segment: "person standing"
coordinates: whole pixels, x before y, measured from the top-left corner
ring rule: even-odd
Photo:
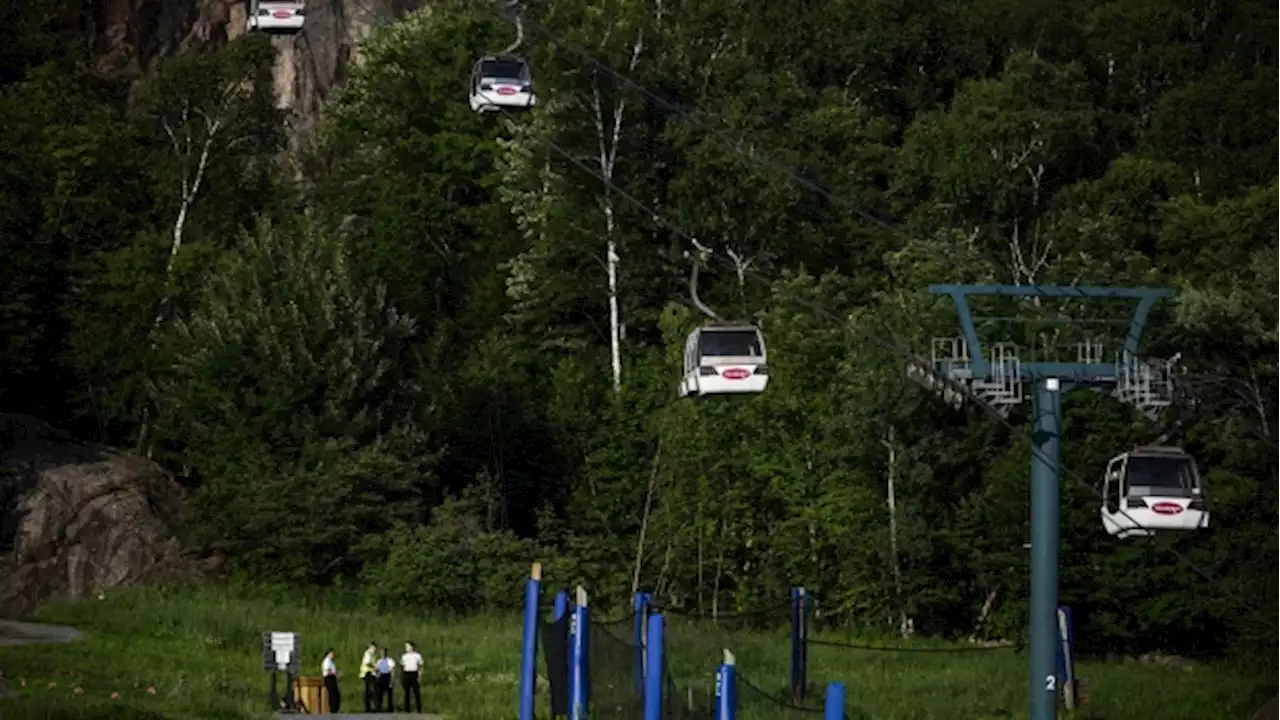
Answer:
[[[339,713],[341,705],[341,695],[338,682],[340,671],[336,668],[335,650],[331,648],[327,651],[322,664],[322,673],[326,692],[329,699],[329,712],[334,713]]]
[[[360,670],[360,675],[364,684],[364,704],[366,713],[374,713],[374,703],[377,687],[377,674],[375,665],[378,647],[376,642],[371,641],[363,655]]]
[[[402,674],[402,681],[404,692],[404,712],[414,712],[410,705],[410,697],[411,691],[416,702],[416,712],[421,713],[422,708],[419,676],[423,662],[422,656],[416,651],[416,646],[413,642],[405,641],[405,652],[402,656],[401,662]]]
[[[377,661],[378,685],[376,711],[381,712],[384,706],[382,698],[386,697],[385,708],[387,712],[394,712],[392,686],[392,674],[396,663],[388,656],[388,649],[384,648],[382,652],[382,657]]]

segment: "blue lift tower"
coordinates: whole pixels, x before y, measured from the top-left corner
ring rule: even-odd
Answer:
[[[1029,720],[1055,720],[1060,683],[1056,663],[1060,512],[1060,437],[1062,422],[1061,395],[1079,386],[1108,392],[1152,417],[1173,402],[1173,360],[1153,363],[1137,357],[1138,345],[1150,311],[1158,299],[1173,296],[1168,289],[1021,285],[929,285],[930,293],[951,296],[959,319],[961,336],[934,339],[931,365],[918,360],[908,364],[907,375],[957,407],[967,398],[975,399],[1007,418],[1010,409],[1024,400],[1024,383],[1032,385],[1034,424],[1031,472],[1031,572],[1029,674]],[[971,296],[1090,300],[1105,299],[1137,301],[1122,345],[1109,360],[1104,358],[1104,343],[1090,339],[1077,343],[1074,362],[1054,361],[1021,362],[1016,343],[995,341],[987,352],[978,336],[976,319],[968,303]]]

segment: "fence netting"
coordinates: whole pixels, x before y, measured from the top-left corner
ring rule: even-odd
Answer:
[[[679,683],[668,665],[666,672],[666,679],[663,695],[663,720],[713,720],[715,703],[714,692],[714,669],[713,667],[710,686],[697,682],[695,678],[685,678],[685,683]]]
[[[766,687],[784,692],[787,686],[790,657],[790,601],[783,599],[767,607],[744,613],[721,613],[712,617],[685,612],[669,607],[655,606],[653,611],[665,614],[664,653],[668,674],[664,695],[665,717],[674,720],[714,718],[716,673],[728,650],[734,655],[736,667],[766,678]]]
[[[804,705],[819,703],[827,682],[843,679],[839,676],[848,668],[854,666],[875,666],[887,675],[899,672],[918,674],[932,672],[946,673],[954,668],[957,657],[996,652],[1015,652],[1021,649],[1010,643],[999,642],[963,645],[941,640],[905,637],[891,638],[882,637],[877,641],[867,642],[865,636],[850,628],[849,614],[842,612],[824,612],[820,606],[812,615],[807,643],[807,675],[809,696],[804,699]]]
[[[737,680],[737,715],[743,720],[787,719],[810,720],[821,713],[821,697],[805,697],[798,706],[791,696],[789,673],[791,661],[791,601],[783,598],[770,606],[744,613],[720,613],[712,617],[657,604],[650,610],[665,614],[662,720],[710,720],[714,719],[716,675],[727,650],[733,654]],[[592,623],[588,635],[587,663],[589,670],[591,717],[601,720],[643,720],[644,699],[636,684],[636,667],[645,657],[635,638],[635,618],[627,615],[621,619]],[[567,619],[543,627],[548,666],[567,655]],[[561,711],[555,686],[567,687],[567,682],[552,682],[553,712]],[[562,638],[566,639],[559,650],[551,647]]]
[[[821,706],[821,697],[817,698],[818,706],[795,704],[788,690],[770,691],[756,684],[750,676],[739,671],[736,676],[736,719],[741,720],[811,720],[823,716],[824,710]]]
[[[643,700],[636,687],[635,680],[635,668],[641,652],[634,641],[634,620],[630,616],[622,620],[590,625],[588,632],[587,664],[589,669],[590,714],[593,719],[608,720],[643,720]]]
[[[569,613],[565,614],[556,621],[545,621],[546,613],[539,613],[540,620],[539,627],[549,690],[552,717],[564,716],[568,714],[568,647]]]

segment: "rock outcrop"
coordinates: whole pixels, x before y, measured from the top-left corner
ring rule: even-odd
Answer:
[[[0,414],[0,579],[0,617],[17,617],[52,599],[83,596],[184,571],[188,566],[174,537],[182,510],[183,490],[161,467],[150,461],[79,440],[28,416]]]
[[[332,88],[343,80],[348,64],[358,57],[358,45],[377,27],[395,21],[421,4],[414,0],[334,0],[327,2],[308,1],[305,28],[294,36],[278,36],[272,41],[279,52],[273,74],[276,94],[282,107],[292,110],[295,127],[302,131],[312,126]],[[213,49],[245,33],[249,3],[245,0],[108,0],[99,4],[95,24],[99,27],[100,59],[98,66],[102,72],[116,72],[137,77],[152,70],[161,59],[195,49]]]

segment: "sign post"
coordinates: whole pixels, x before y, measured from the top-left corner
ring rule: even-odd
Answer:
[[[262,637],[263,667],[265,671],[271,673],[271,683],[269,700],[271,712],[281,709],[292,709],[295,705],[292,691],[293,677],[299,673],[302,647],[300,634],[285,632],[263,632]],[[282,704],[277,689],[277,672],[286,672],[285,696]]]
[[[1074,672],[1074,631],[1072,613],[1070,606],[1060,605],[1057,609],[1058,641],[1057,664],[1058,675],[1061,681],[1062,696],[1067,710],[1075,710],[1078,704],[1076,694],[1076,678]]]

